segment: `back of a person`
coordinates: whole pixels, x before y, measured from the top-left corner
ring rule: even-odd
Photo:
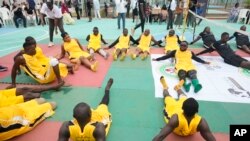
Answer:
[[[69,128],[70,138],[73,141],[95,141],[95,139],[93,135],[94,129],[95,131],[95,126],[91,124],[93,124],[94,123],[90,123],[86,124],[84,128],[83,127],[83,131],[81,131],[81,129],[79,125],[75,119],[71,120],[73,121],[69,121],[73,124],[68,126],[70,127],[67,128]]]
[[[197,132],[197,128],[201,120],[201,116],[200,116],[197,114],[196,113],[188,125],[188,122],[186,118],[183,113],[184,112],[179,112],[178,114],[177,112],[178,118],[178,123],[179,123],[177,128],[175,128],[173,132],[178,135],[183,136],[187,136],[195,134]]]
[[[205,45],[209,46],[213,43],[217,41],[216,40],[212,32],[208,33],[205,32],[201,33],[203,35],[201,36],[203,41]]]
[[[176,35],[170,36],[168,35],[166,38],[166,43],[165,50],[177,50],[179,47],[178,43],[178,39]]]

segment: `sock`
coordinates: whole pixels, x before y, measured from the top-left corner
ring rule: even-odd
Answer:
[[[160,78],[160,81],[163,87],[163,89],[168,89],[168,87],[164,77],[162,75]]]
[[[92,66],[91,64],[91,70],[95,72],[97,71],[98,64],[97,60]]]
[[[200,85],[198,79],[192,79],[192,83],[194,87],[194,91],[195,93],[199,92],[202,88],[202,87],[201,83]]]
[[[183,79],[179,81],[179,82],[174,88],[176,91],[180,89],[181,89],[181,88],[184,84],[185,81]]]

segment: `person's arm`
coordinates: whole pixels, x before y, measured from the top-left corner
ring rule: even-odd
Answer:
[[[87,42],[88,41],[90,40],[90,36],[89,34],[86,38]]]
[[[68,127],[70,125],[70,121],[66,122],[64,122],[61,127],[59,131],[59,134],[58,141],[68,141],[70,137],[70,133]]]
[[[170,119],[167,125],[162,129],[158,135],[154,137],[153,141],[163,141],[173,130],[177,127],[179,123],[178,121],[178,117],[175,113]]]
[[[95,131],[94,129],[93,135],[96,141],[105,141],[106,139],[105,127],[103,123],[97,123],[96,126]]]
[[[181,41],[178,35],[176,35],[178,44],[182,43],[181,42]]]
[[[57,59],[59,60],[65,57],[65,52],[66,54],[64,47],[62,43],[61,48],[61,53],[59,57]]]
[[[201,136],[207,141],[216,141],[216,140],[212,133],[211,132],[209,127],[205,119],[202,118],[198,126],[198,131],[200,131]]]
[[[155,40],[153,36],[151,37],[151,41],[155,42],[153,43],[156,44],[160,47],[162,47],[159,43],[159,42]]]
[[[229,36],[229,40],[230,40],[237,36],[237,32],[235,32],[230,38]]]
[[[20,56],[18,57],[17,57],[14,63],[12,68],[11,75],[12,84],[11,85],[7,87],[7,89],[16,87],[16,79],[17,71],[19,70],[19,66],[22,65],[26,64],[25,63],[25,59],[21,56]]]
[[[198,35],[195,40],[193,40],[190,44],[192,45],[193,44],[202,38],[200,33],[199,37]]]
[[[209,62],[207,62],[198,57],[192,52],[192,59],[200,63],[205,64],[209,64]]]
[[[115,46],[119,41],[119,36],[112,44],[107,47],[110,48],[111,48]]]
[[[153,61],[158,61],[165,60],[169,58],[175,57],[176,50],[174,50],[169,53],[163,56],[158,58],[154,58]]]
[[[132,43],[134,44],[138,44],[136,45],[140,44],[130,35],[130,41],[134,42]]]
[[[101,40],[104,44],[108,44],[103,38],[102,34],[101,36]]]
[[[24,51],[22,50],[16,54],[13,59],[14,59],[14,62],[17,58],[18,57],[22,55],[23,55]]]

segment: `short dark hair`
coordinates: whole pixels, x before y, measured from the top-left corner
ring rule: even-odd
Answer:
[[[92,116],[88,114],[90,113],[88,112],[91,112],[90,106],[87,104],[83,102],[79,103],[74,107],[73,113],[73,117],[77,119],[77,120],[81,119],[79,120],[85,120],[89,118],[90,117]]]
[[[185,41],[180,41],[186,43],[188,46],[188,42],[184,40]]]
[[[31,46],[33,44],[30,42],[24,42],[23,44],[23,48],[26,48]]]
[[[183,111],[186,116],[191,117],[195,115],[197,112],[198,114],[199,105],[197,101],[193,98],[189,98],[185,100],[182,106]]]
[[[229,33],[227,32],[223,32],[221,35],[221,37],[223,37],[227,35],[229,36]]]
[[[61,35],[62,39],[63,38],[67,35],[69,34],[66,32],[62,32]]]

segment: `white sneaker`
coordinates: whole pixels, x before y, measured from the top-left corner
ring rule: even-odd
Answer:
[[[54,46],[54,43],[53,42],[49,42],[48,47],[50,47]]]

